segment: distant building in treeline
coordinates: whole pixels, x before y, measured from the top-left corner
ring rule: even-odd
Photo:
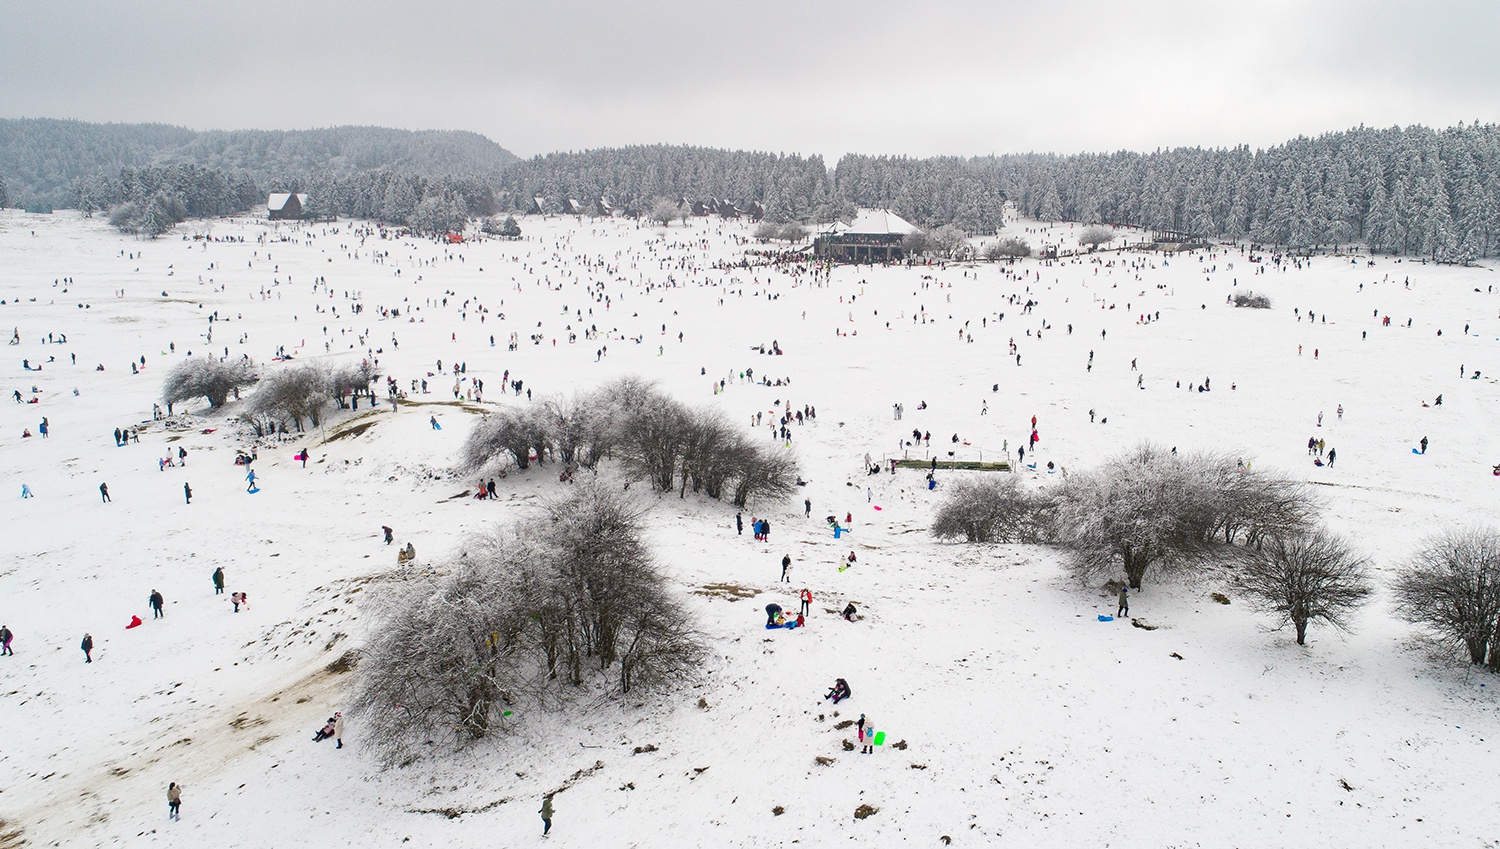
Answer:
[[[918,229],[891,211],[860,208],[852,224],[846,226],[839,224],[814,239],[814,252],[816,256],[843,262],[868,263],[898,261],[904,258],[903,239]]]
[[[307,194],[289,193],[271,193],[268,198],[267,204],[268,212],[268,218],[272,220],[299,220],[303,217],[307,199]]]

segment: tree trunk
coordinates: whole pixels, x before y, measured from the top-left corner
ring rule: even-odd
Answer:
[[[1305,646],[1305,637],[1308,621],[1305,619],[1294,620],[1294,624],[1296,632],[1296,641],[1299,646]]]

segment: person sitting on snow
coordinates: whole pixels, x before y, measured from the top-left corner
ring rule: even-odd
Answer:
[[[855,605],[850,601],[842,612],[842,617],[847,621],[853,622],[857,612]]]
[[[335,723],[336,721],[334,717],[330,717],[327,722],[314,736],[313,742],[320,742],[323,740],[334,736],[335,730]]]
[[[824,698],[829,699],[835,704],[842,700],[849,698],[852,694],[848,684],[843,678],[837,678],[835,684]]]

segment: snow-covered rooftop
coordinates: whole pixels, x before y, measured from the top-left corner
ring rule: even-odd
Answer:
[[[917,231],[916,227],[889,210],[860,208],[854,220],[847,228],[838,232],[874,235],[904,235]]]

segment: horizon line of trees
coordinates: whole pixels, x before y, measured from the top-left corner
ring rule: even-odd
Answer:
[[[1226,238],[1309,251],[1361,242],[1376,251],[1423,256],[1445,262],[1469,262],[1500,251],[1500,124],[1461,124],[1440,130],[1423,127],[1359,128],[1294,139],[1265,149],[1181,147],[1150,152],[1005,154],[966,158],[844,155],[831,170],[820,156],[652,144],[545,155],[500,166],[498,154],[478,155],[475,140],[409,135],[374,146],[365,158],[336,145],[296,137],[264,154],[253,138],[207,134],[185,140],[169,128],[145,125],[150,145],[175,145],[177,164],[130,166],[110,175],[100,168],[70,177],[68,198],[86,211],[132,204],[121,219],[148,235],[164,216],[239,213],[261,201],[269,189],[309,193],[312,214],[365,218],[435,233],[458,228],[470,218],[530,209],[534,197],[577,200],[587,208],[603,197],[624,213],[645,216],[660,199],[760,201],[770,223],[828,224],[862,206],[885,207],[930,231],[950,225],[970,237],[994,235],[1004,228],[1007,202],[1029,218],[1165,230],[1200,238]],[[8,176],[4,156],[21,150],[27,162],[46,153],[46,145],[0,121],[0,183]],[[86,166],[109,158],[57,128],[58,148]],[[30,189],[9,180],[9,194],[24,202]],[[103,144],[92,124],[79,137]],[[79,168],[53,163],[51,173],[70,174]]]

